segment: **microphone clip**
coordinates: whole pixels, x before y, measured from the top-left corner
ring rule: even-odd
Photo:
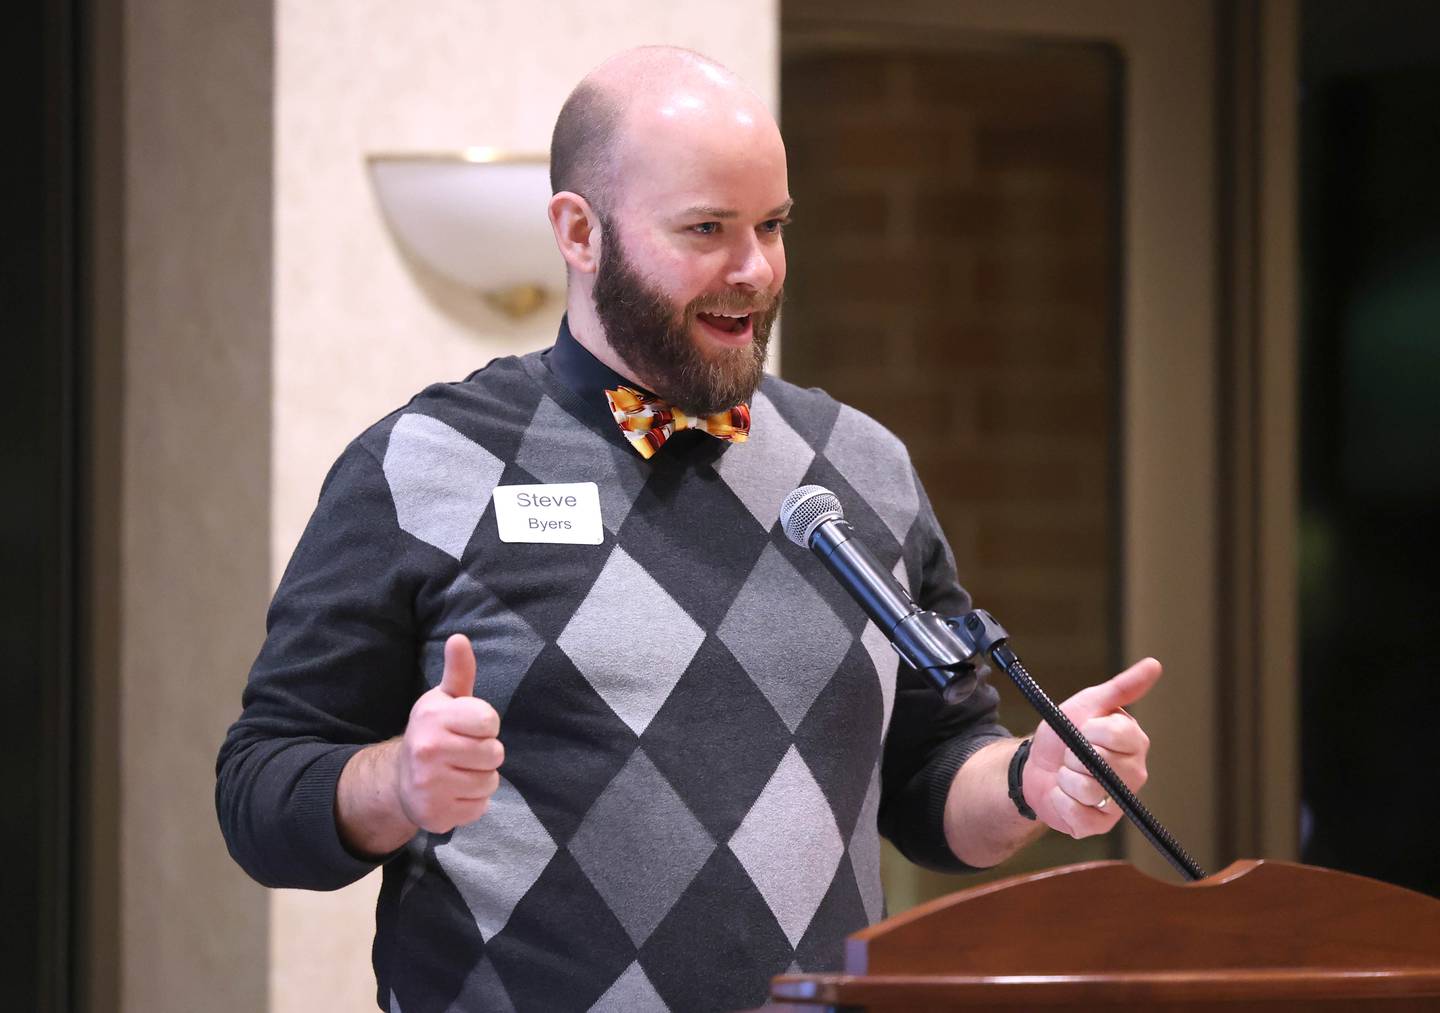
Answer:
[[[1009,639],[1009,634],[986,609],[974,609],[962,616],[950,617],[944,621],[959,637],[972,655],[989,656],[992,650],[1001,643]]]
[[[930,613],[922,613],[940,621],[961,644],[960,659],[942,666],[928,667],[922,670],[939,691],[945,703],[949,704],[961,702],[973,692],[979,680],[989,674],[990,669],[985,660],[994,648],[1009,639],[1009,633],[984,609],[975,609],[961,616],[942,618]]]

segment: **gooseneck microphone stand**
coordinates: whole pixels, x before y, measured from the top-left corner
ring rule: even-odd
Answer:
[[[1009,635],[987,611],[978,609],[945,621],[972,653],[967,665],[973,666],[975,657],[987,657],[1009,677],[1046,723],[1104,787],[1130,820],[1177,871],[1192,881],[1204,878],[1206,873],[1143,804],[1030,675],[1011,645]]]
[[[1134,795],[1104,759],[1034,681],[1011,646],[1008,632],[984,609],[947,619],[919,607],[886,567],[882,566],[844,519],[839,499],[829,490],[814,484],[793,489],[781,505],[780,520],[786,536],[797,545],[811,550],[879,628],[903,660],[927,678],[948,704],[963,700],[973,691],[989,659],[1006,674],[1046,722],[1101,784],[1129,818],[1178,871],[1191,880],[1203,879],[1206,873]]]

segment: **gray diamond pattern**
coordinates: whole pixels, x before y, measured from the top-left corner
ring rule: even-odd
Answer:
[[[779,507],[785,496],[797,486],[814,459],[814,451],[785,420],[766,396],[757,390],[751,402],[751,434],[748,442],[728,447],[714,468],[732,489],[764,529],[768,530],[778,521]]]
[[[829,888],[845,848],[832,812],[823,792],[794,745],[783,758],[728,845],[760,891],[793,947],[799,942]]]
[[[717,845],[641,748],[637,750],[598,798],[567,847],[637,947],[641,946],[688,886]]]
[[[494,595],[467,573],[461,572],[445,592],[444,626],[450,631],[469,634],[476,657],[476,675],[475,695],[485,700],[503,714],[515,689],[546,643],[521,617],[495,600]],[[427,641],[423,649],[423,667],[428,686],[438,685],[443,672],[443,649],[446,636],[436,636]]]
[[[547,395],[542,398],[518,451],[516,462],[543,483],[596,482],[599,493],[602,522],[613,533],[620,529],[644,483],[646,472],[633,468],[633,462],[620,455],[633,452],[612,446],[590,430],[575,426],[569,414]]]
[[[717,635],[745,669],[793,733],[820,692],[834,674],[852,642],[849,632],[822,597],[771,543],[767,545],[721,624]]]
[[[456,828],[448,842],[435,847],[435,856],[464,899],[484,940],[488,940],[503,929],[518,901],[538,879],[558,847],[518,791],[501,776],[500,785],[482,819]]]
[[[425,395],[368,435],[413,556],[433,572],[415,602],[424,626],[411,650],[423,688],[440,679],[445,638],[458,631],[472,640],[478,665],[476,693],[505,714],[512,754],[487,815],[446,835],[419,833],[402,854],[401,919],[382,911],[388,958],[402,953],[406,919],[431,917],[413,907],[432,885],[454,901],[441,917],[472,917],[479,939],[464,927],[466,965],[444,981],[424,980],[421,966],[396,964],[381,1004],[515,1012],[517,1006],[663,1013],[694,1008],[737,1008],[758,991],[758,976],[828,958],[850,931],[883,918],[880,763],[896,707],[901,661],[874,623],[864,622],[814,558],[779,540],[778,504],[810,475],[835,488],[902,585],[909,586],[904,549],[939,535],[903,444],[874,420],[815,393],[769,381],[750,403],[753,426],[747,443],[644,461],[579,408],[573,413],[551,378],[505,359],[437,400]],[[505,481],[596,484],[606,542],[598,548],[501,543],[490,526],[492,491]],[[906,827],[928,843],[928,827]]]
[[[882,739],[887,731],[893,707],[898,669],[901,662],[887,638],[874,623],[867,620],[860,640],[875,669],[882,696],[883,715],[881,729]]]
[[[882,741],[887,731],[893,710],[899,667],[902,663],[888,640],[874,623],[867,620],[861,636],[861,642],[875,669],[881,690],[883,707],[881,729]],[[903,556],[897,563],[892,572],[901,585],[908,590],[908,582]]]
[[[447,1013],[469,1013],[477,1009],[483,1009],[488,1013],[516,1013],[512,1000],[488,957],[483,957],[468,976],[458,998],[447,1008]]]
[[[880,772],[878,764],[873,773],[850,841],[849,852],[859,891],[868,920],[872,925],[883,917],[884,900],[881,876],[881,848],[878,830],[878,811],[880,796]]]
[[[633,558],[617,546],[586,597],[557,640],[559,646],[611,708],[637,735],[642,734],[679,680],[705,637],[703,630]]]
[[[401,416],[392,429],[382,467],[393,499],[400,528],[456,558],[460,559],[505,467],[495,455],[439,420],[414,412]]]
[[[669,1013],[669,1007],[656,991],[639,963],[635,961],[590,1008],[589,1013]]]
[[[874,508],[901,545],[918,513],[919,498],[907,451],[897,437],[869,417],[845,405],[840,411],[824,451],[825,455],[841,472],[847,481]]]

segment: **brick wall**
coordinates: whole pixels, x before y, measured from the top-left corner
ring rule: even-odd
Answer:
[[[781,369],[788,380],[821,387],[879,419],[905,439],[956,554],[962,583],[1010,629],[1031,670],[1056,701],[1109,675],[1117,636],[1112,588],[1115,570],[1116,316],[1116,68],[1102,49],[1054,46],[993,52],[833,53],[788,55],[782,66],[782,122],[788,145],[796,222],[786,239],[790,262]],[[1004,711],[1016,731],[1034,726],[1034,714],[1006,681]]]

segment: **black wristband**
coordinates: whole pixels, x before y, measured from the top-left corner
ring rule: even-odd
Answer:
[[[1032,821],[1036,819],[1036,813],[1026,802],[1023,794],[1022,779],[1023,768],[1031,749],[1031,740],[1027,739],[1022,742],[1013,755],[1009,765],[1008,782],[1008,794],[1021,816]]]

